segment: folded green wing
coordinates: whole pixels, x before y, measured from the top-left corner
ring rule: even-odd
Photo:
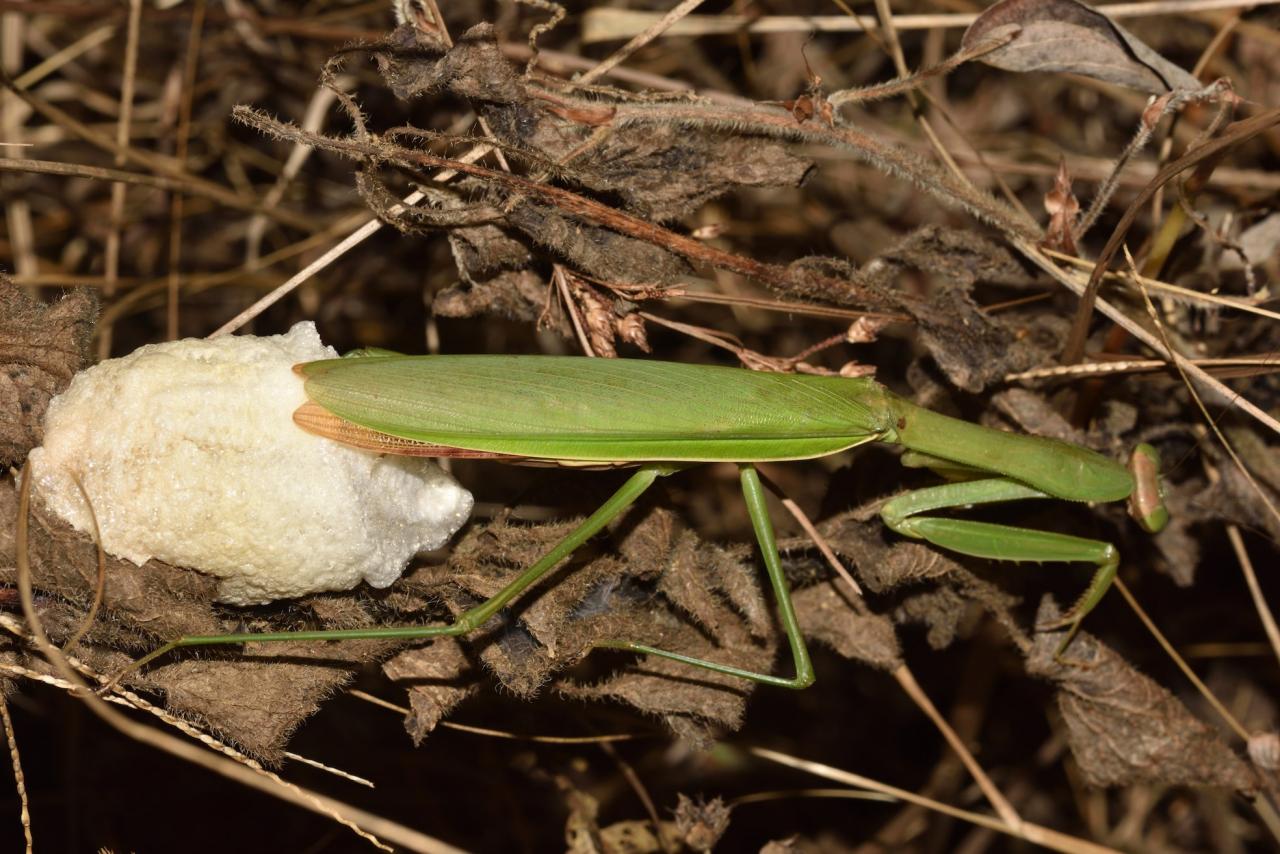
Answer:
[[[616,462],[764,461],[808,458],[829,454],[892,433],[893,419],[882,387],[872,380],[763,373],[733,368],[647,361],[540,356],[373,356],[312,362],[300,366],[309,399],[342,418],[386,434],[450,447],[550,460]]]

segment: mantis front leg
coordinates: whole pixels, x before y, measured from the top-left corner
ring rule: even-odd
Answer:
[[[1099,603],[1115,578],[1119,563],[1119,553],[1113,545],[1106,542],[1051,532],[976,521],[919,515],[941,509],[1032,498],[1053,498],[1048,494],[1007,478],[985,478],[914,490],[889,501],[881,510],[882,520],[893,530],[906,536],[924,540],[955,552],[981,558],[1019,562],[1046,562],[1090,563],[1096,567],[1093,577],[1084,594],[1061,618],[1040,627],[1049,629],[1071,626],[1058,652],[1063,650],[1077,631],[1083,618]]]

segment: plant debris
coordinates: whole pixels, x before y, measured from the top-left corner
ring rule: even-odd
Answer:
[[[1174,785],[1216,786],[1249,793],[1261,784],[1247,765],[1217,732],[1192,715],[1186,707],[1168,691],[1135,670],[1118,655],[1087,633],[1079,633],[1058,659],[1056,651],[1061,641],[1061,632],[1039,633],[1028,661],[1028,672],[1057,684],[1057,703],[1074,757],[1089,783],[1095,786],[1121,786],[1145,781]],[[1043,622],[1057,617],[1057,610],[1043,610]]]
[[[43,436],[42,422],[49,401],[67,386],[76,372],[89,363],[91,339],[99,304],[90,290],[76,290],[51,305],[41,304],[13,285],[8,277],[0,276],[0,411],[0,465],[17,465],[31,449],[41,444]]]

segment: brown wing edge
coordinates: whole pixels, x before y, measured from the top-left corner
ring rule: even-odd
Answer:
[[[297,408],[293,414],[293,421],[304,431],[357,449],[400,456],[440,458],[444,457],[455,458],[494,460],[513,462],[525,461],[523,457],[490,452],[470,450],[398,437],[361,426],[338,416],[316,403],[308,401]]]

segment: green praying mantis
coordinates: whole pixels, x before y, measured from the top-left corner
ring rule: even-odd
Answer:
[[[1138,445],[1127,467],[1090,450],[1061,441],[994,430],[920,408],[871,379],[755,372],[744,369],[638,360],[543,356],[409,356],[368,351],[356,356],[299,364],[309,402],[296,411],[293,420],[306,430],[349,445],[383,453],[584,466],[629,466],[637,469],[614,494],[546,554],[495,595],[443,625],[182,637],[135,662],[137,667],[176,648],[244,642],[462,636],[478,628],[546,575],[637,500],[657,479],[698,463],[731,462],[739,466],[741,488],[794,664],[793,677],[756,672],[628,641],[609,642],[604,646],[662,657],[759,683],[797,689],[813,684],[814,672],[790,596],[756,463],[820,458],[874,441],[904,445],[903,464],[936,470],[949,482],[899,495],[882,506],[882,519],[894,531],[964,555],[1005,561],[1086,563],[1096,568],[1080,601],[1048,628],[1071,627],[1068,639],[1113,583],[1120,555],[1110,543],[1052,532],[934,515],[939,510],[1026,499],[1102,502],[1128,500],[1131,515],[1149,532],[1166,524],[1155,449]]]

